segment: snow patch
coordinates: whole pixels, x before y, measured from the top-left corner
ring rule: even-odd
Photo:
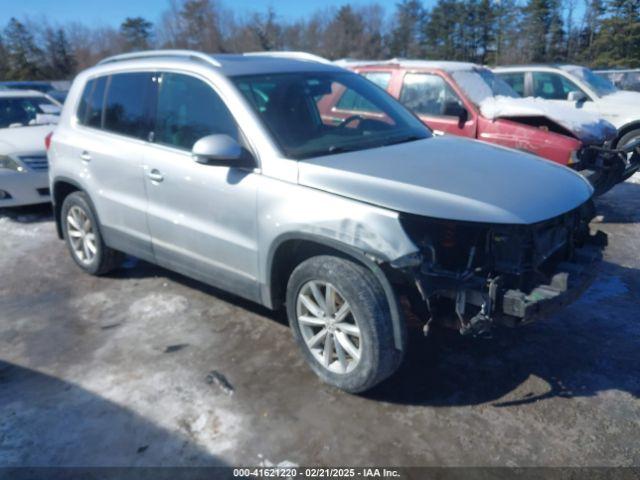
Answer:
[[[456,71],[469,70],[477,66],[473,63],[449,61],[436,61],[412,59],[408,59],[395,57],[387,60],[372,60],[354,59],[346,58],[335,60],[333,64],[344,68],[365,66],[388,65],[397,65],[404,68],[425,68],[438,69],[450,72]]]
[[[626,182],[637,184],[640,184],[640,173],[636,173],[626,180]]]
[[[568,129],[584,140],[599,141],[614,138],[616,134],[616,129],[612,124],[601,118],[595,113],[585,111],[555,103],[541,98],[515,98],[498,96],[484,99],[479,105],[482,115],[490,119],[509,117],[525,117],[540,116],[545,117]]]
[[[12,219],[8,217],[0,217],[0,227],[3,233],[9,233],[15,236],[22,237],[30,237],[34,238],[42,235],[42,230],[41,225],[36,225],[35,228],[32,224],[25,223],[26,221],[21,222],[19,219]]]
[[[129,314],[134,317],[155,317],[172,315],[186,311],[188,307],[188,300],[184,297],[179,295],[153,293],[137,301],[129,307]]]

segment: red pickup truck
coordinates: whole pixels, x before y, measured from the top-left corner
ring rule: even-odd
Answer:
[[[622,180],[626,156],[608,147],[608,142],[616,137],[616,128],[608,122],[590,113],[564,107],[539,99],[523,99],[507,84],[492,73],[489,69],[468,63],[401,60],[392,60],[378,63],[366,62],[345,62],[341,65],[363,75],[409,107],[436,134],[451,134],[468,137],[529,152],[579,171],[591,181],[598,194],[602,194]],[[334,91],[333,99],[328,101],[326,115],[339,120],[352,116],[367,117],[367,105],[357,98]]]

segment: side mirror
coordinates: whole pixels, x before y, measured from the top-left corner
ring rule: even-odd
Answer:
[[[206,164],[232,166],[240,166],[243,155],[243,150],[239,143],[228,135],[224,134],[213,134],[199,139],[194,145],[192,149],[192,156],[195,162]]]
[[[445,102],[443,114],[446,116],[451,116],[459,118],[459,122],[462,126],[468,119],[468,111],[461,105],[457,102],[453,101]]]
[[[587,97],[585,93],[581,91],[570,91],[567,96],[567,100],[570,101],[575,102],[579,102],[586,101]]]

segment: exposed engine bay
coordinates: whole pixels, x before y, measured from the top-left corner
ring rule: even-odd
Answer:
[[[602,258],[602,251],[607,242],[606,236],[603,232],[591,233],[589,223],[596,213],[590,200],[577,208],[557,217],[531,225],[497,225],[432,219],[411,215],[402,215],[401,220],[404,229],[420,249],[420,254],[404,257],[391,264],[394,281],[404,296],[403,303],[410,306],[412,314],[424,319],[425,334],[433,323],[456,328],[463,334],[482,334],[497,324],[514,326],[530,322],[574,300],[590,285],[593,275],[592,265]]]

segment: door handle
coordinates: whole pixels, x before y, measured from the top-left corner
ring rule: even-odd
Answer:
[[[87,151],[83,151],[80,156],[81,160],[85,162],[90,162],[91,160],[91,156],[89,152]]]
[[[158,182],[162,182],[164,178],[160,171],[156,169],[152,169],[148,174],[148,176],[151,181]]]

